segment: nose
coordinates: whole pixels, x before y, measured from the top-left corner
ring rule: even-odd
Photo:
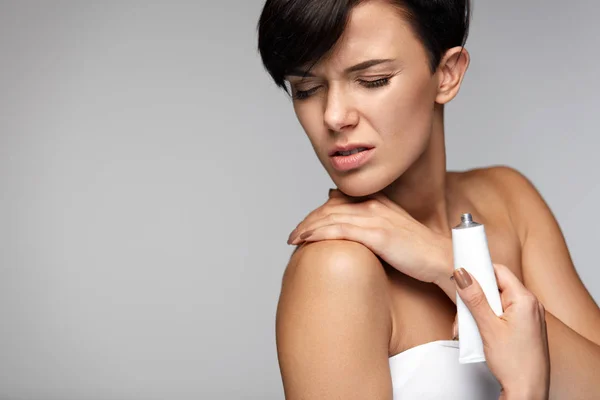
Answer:
[[[326,107],[324,114],[324,121],[329,130],[336,132],[342,132],[352,128],[358,123],[358,113],[351,104],[351,99],[339,90],[330,90],[328,91]]]

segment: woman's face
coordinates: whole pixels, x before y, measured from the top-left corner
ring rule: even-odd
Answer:
[[[311,69],[306,78],[302,69],[286,77],[292,88],[295,112],[319,159],[339,189],[350,196],[364,196],[381,190],[393,182],[407,170],[426,149],[431,134],[438,79],[436,74],[432,75],[426,50],[422,44],[414,35],[408,22],[403,19],[397,8],[379,1],[370,1],[357,6],[352,10],[347,28],[329,57],[322,60]],[[354,150],[357,154],[340,153],[345,150]]]

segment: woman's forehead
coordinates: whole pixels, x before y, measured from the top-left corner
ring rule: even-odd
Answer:
[[[299,69],[306,70],[310,69],[314,71],[323,68],[333,69],[341,71],[366,60],[379,59],[396,59],[401,56],[408,57],[412,55],[419,56],[423,55],[419,48],[420,44],[413,33],[410,23],[404,18],[398,8],[380,1],[371,1],[356,6],[351,12],[345,30],[336,44],[328,54],[315,64],[305,65]]]

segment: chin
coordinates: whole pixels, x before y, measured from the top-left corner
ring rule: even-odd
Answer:
[[[367,176],[367,174],[358,174],[353,176],[337,177],[333,180],[339,190],[348,196],[353,197],[362,197],[374,194],[386,188],[392,182],[389,182],[380,178],[375,180],[373,176]]]

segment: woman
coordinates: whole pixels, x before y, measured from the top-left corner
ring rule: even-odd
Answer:
[[[267,0],[259,24],[259,48],[264,65],[276,84],[290,90],[296,114],[318,157],[337,187],[323,205],[309,214],[290,235],[289,244],[298,245],[285,272],[277,315],[277,348],[287,398],[388,398],[398,380],[389,367],[413,350],[434,349],[437,356],[449,341],[455,314],[456,288],[449,278],[453,273],[451,230],[463,212],[470,212],[476,221],[485,224],[493,262],[505,265],[545,307],[551,362],[550,398],[597,398],[600,384],[594,373],[600,369],[600,311],[576,274],[561,232],[548,207],[531,183],[517,171],[506,167],[483,168],[464,172],[446,171],[444,136],[444,105],[452,100],[458,93],[469,64],[469,54],[463,46],[468,33],[469,5],[466,0],[408,1],[394,0]]]

